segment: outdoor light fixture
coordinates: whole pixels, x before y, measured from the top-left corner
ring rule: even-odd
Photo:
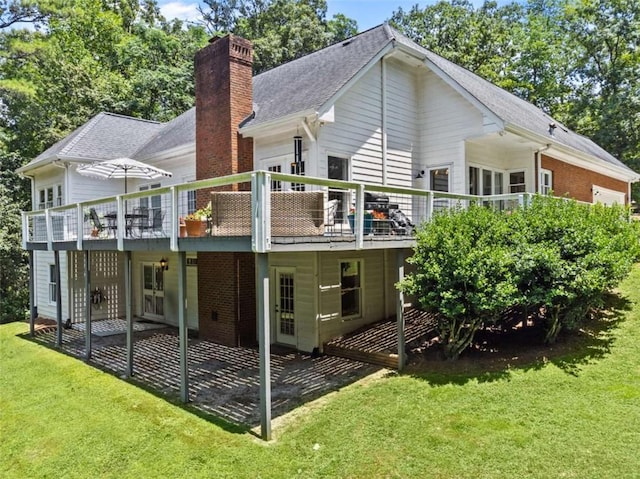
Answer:
[[[160,261],[160,266],[163,271],[165,271],[169,269],[168,264],[168,260],[163,257]]]
[[[424,178],[425,170],[421,170],[415,177],[416,179],[420,179]]]

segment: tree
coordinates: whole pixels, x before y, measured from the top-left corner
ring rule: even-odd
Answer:
[[[325,0],[208,0],[204,2],[208,8],[200,8],[208,30],[215,35],[222,35],[232,33],[252,41],[254,46],[254,73],[260,73],[285,62],[301,57],[324,47],[352,36],[357,32],[356,22],[342,15],[337,15],[331,20],[326,19],[327,6]]]
[[[14,315],[21,318],[20,308],[25,309],[27,297],[25,255],[21,249],[20,210],[28,208],[29,185],[12,172],[101,111],[106,111],[151,119],[168,120],[185,111],[194,104],[193,77],[193,56],[206,42],[204,27],[185,26],[180,22],[167,22],[159,16],[156,2],[152,0],[136,1],[77,0],[73,2],[31,1],[0,3],[3,25],[12,25],[29,18],[39,29],[6,28],[0,32],[0,163],[3,175],[0,184],[0,298],[0,316]]]

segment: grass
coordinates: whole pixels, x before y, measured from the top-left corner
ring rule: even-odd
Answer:
[[[389,375],[359,382],[300,410],[275,430],[277,439],[267,445],[248,433],[224,428],[77,360],[17,336],[28,331],[25,323],[0,324],[0,476],[8,478],[73,477],[177,477],[291,478],[328,477],[539,478],[640,478],[640,267],[636,267],[622,286],[617,308],[590,334],[574,341],[559,356],[552,351],[547,358],[488,372],[479,367],[462,370],[439,368],[437,373]]]

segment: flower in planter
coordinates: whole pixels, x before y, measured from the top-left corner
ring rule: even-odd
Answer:
[[[207,206],[199,209],[192,213],[186,215],[184,218],[185,221],[206,221],[210,219],[212,211],[211,210],[211,203],[209,202]]]

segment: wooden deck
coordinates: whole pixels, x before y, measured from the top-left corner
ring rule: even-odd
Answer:
[[[395,317],[375,323],[324,344],[324,354],[355,360],[396,369],[398,365],[397,344],[398,339],[396,318]],[[407,348],[418,342],[436,335],[435,329],[436,325],[435,315],[414,308],[410,308],[405,311],[405,340]]]

